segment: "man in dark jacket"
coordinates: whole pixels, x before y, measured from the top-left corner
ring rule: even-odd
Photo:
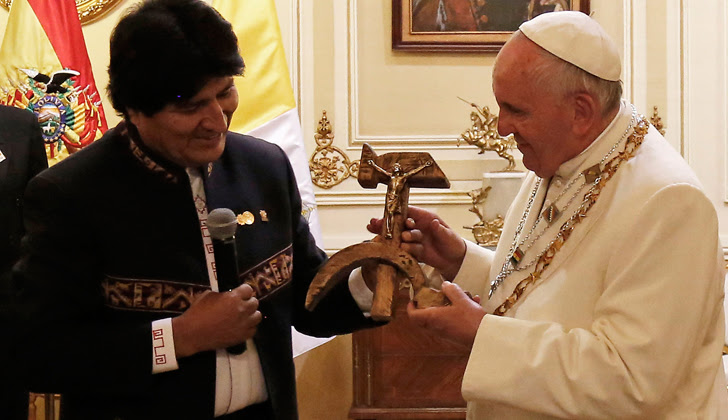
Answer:
[[[26,219],[28,230],[25,249],[16,272],[30,325],[45,325],[46,337],[26,337],[28,354],[41,362],[32,365],[29,375],[36,385],[62,393],[62,416],[67,418],[120,419],[297,419],[296,396],[291,344],[291,325],[308,335],[327,336],[376,325],[363,315],[344,282],[312,313],[304,309],[305,295],[312,279],[326,259],[324,252],[317,248],[301,213],[301,203],[291,165],[278,145],[227,131],[239,99],[232,77],[242,74],[244,66],[232,27],[213,9],[199,0],[147,0],[126,15],[115,28],[110,42],[109,93],[114,107],[125,120],[96,142],[37,177],[28,187]],[[207,226],[208,213],[217,208],[230,208],[240,221],[235,236],[241,285],[229,291],[218,284],[216,256]],[[248,348],[241,354],[231,353],[227,348],[244,343]],[[63,222],[50,221],[48,214]]]
[[[12,308],[15,303],[10,274],[12,266],[18,258],[20,239],[23,233],[22,214],[23,193],[29,180],[48,166],[40,127],[34,114],[26,110],[0,105],[0,330],[2,334],[0,349],[0,365],[4,366],[5,374],[0,375],[0,417],[10,419],[20,419],[27,420],[28,402],[28,392],[22,389],[19,376],[21,368],[17,362],[13,344],[16,342],[13,323],[11,321]]]

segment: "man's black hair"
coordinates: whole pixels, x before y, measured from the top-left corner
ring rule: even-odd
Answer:
[[[169,103],[187,100],[199,92],[211,78],[238,75],[244,71],[244,63],[238,49],[237,38],[230,24],[214,9],[200,0],[147,0],[127,13],[116,26],[111,36],[108,92],[112,103],[117,112],[126,115],[128,109],[134,109],[150,117]]]

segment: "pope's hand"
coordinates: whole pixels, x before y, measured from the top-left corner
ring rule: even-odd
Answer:
[[[255,297],[253,289],[246,283],[228,292],[219,293],[209,291],[201,294],[183,314],[172,319],[172,324],[175,346],[175,351],[178,358],[188,356],[203,351],[225,348],[241,343],[250,338],[255,334],[258,325],[262,319],[262,315],[258,310],[258,301]]]
[[[408,218],[405,224],[406,230],[401,233],[402,242],[400,247],[418,260],[439,270],[445,279],[453,280],[459,270],[465,255],[466,247],[464,240],[434,213],[421,208],[410,206],[408,210]],[[370,232],[377,233],[381,231],[382,219],[372,219],[367,227]]]
[[[413,323],[434,332],[438,335],[468,347],[472,347],[481,321],[486,313],[479,303],[479,298],[471,299],[458,285],[445,281],[442,286],[442,290],[446,297],[451,301],[451,305],[447,306],[418,309],[414,306],[413,302],[409,302],[407,309],[408,316]]]

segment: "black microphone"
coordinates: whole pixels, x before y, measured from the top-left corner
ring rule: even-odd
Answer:
[[[208,216],[207,225],[212,238],[215,260],[215,265],[219,291],[224,292],[229,291],[237,287],[241,284],[239,280],[239,271],[235,238],[235,234],[237,227],[237,219],[234,212],[227,208],[219,208],[211,211]],[[232,354],[242,354],[246,349],[246,343],[244,342],[227,348],[227,351]]]

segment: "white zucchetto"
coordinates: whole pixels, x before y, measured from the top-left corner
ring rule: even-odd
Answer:
[[[610,81],[619,81],[621,72],[621,61],[616,46],[610,37],[596,21],[584,13],[576,11],[558,11],[545,13],[523,23],[519,29],[527,38],[554,55],[602,79]]]

